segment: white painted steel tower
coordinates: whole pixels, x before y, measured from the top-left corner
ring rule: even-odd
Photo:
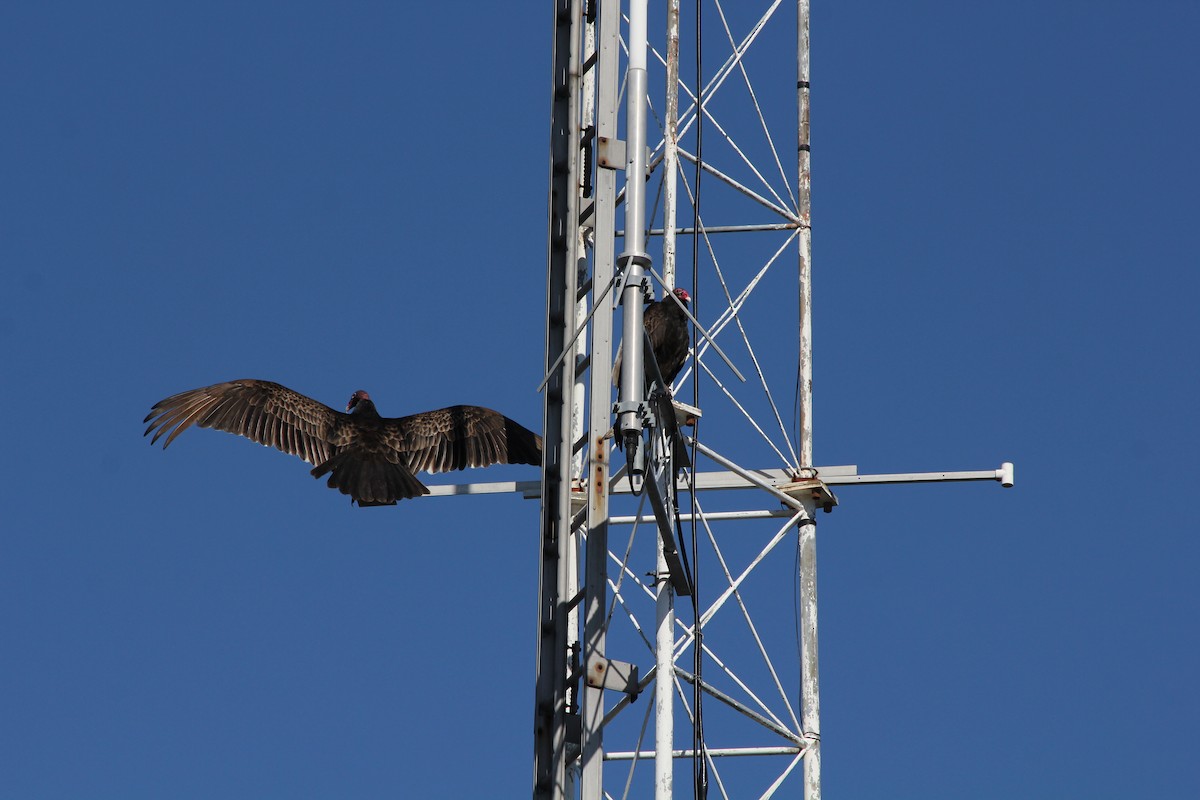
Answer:
[[[544,439],[533,792],[536,800],[693,796],[747,797],[820,796],[820,727],[817,650],[816,510],[837,505],[832,489],[844,484],[946,480],[1012,480],[1012,467],[963,473],[859,475],[855,466],[819,467],[813,461],[808,11],[808,0],[706,0],[683,9],[677,0],[554,0]],[[641,335],[643,301],[664,297],[677,284],[692,295],[694,357],[668,394]],[[621,392],[613,388],[612,363],[617,343],[623,348]]]

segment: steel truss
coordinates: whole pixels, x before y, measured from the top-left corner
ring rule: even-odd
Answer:
[[[702,108],[698,108],[695,75],[681,68],[678,2],[668,0],[656,24],[646,16],[646,3],[556,0],[549,230],[543,505],[535,724],[535,798],[637,796],[671,797],[675,758],[703,759],[721,795],[749,796],[737,784],[758,781],[757,795],[770,796],[805,757],[815,763],[819,740],[816,710],[814,513],[817,504],[835,501],[811,467],[807,290],[808,255],[807,118],[807,79],[781,78],[777,64],[766,70],[770,91],[755,86],[747,55],[768,29],[788,26],[777,0],[748,17],[741,2],[734,14],[716,2],[710,7],[728,43],[720,65],[704,79]],[[646,357],[648,384],[642,386],[641,308],[644,297],[664,295],[677,281],[679,253],[688,252],[704,273],[691,276],[700,290],[696,362],[722,400],[705,409],[713,419],[731,412],[740,422],[729,430],[738,442],[747,427],[763,446],[725,448],[716,433],[699,437],[681,421],[703,416],[699,408],[677,414],[655,376],[653,357]],[[782,667],[751,612],[754,573],[786,539],[806,554],[799,587],[814,597],[800,605],[802,663]],[[701,482],[691,471],[689,448],[757,491],[759,508],[732,513],[679,492]],[[721,740],[691,748],[673,746],[675,715],[695,725],[695,700],[704,697]],[[798,317],[761,326],[748,320],[755,291],[785,291],[798,298]],[[800,164],[785,171],[766,99],[789,110],[782,121],[798,133]],[[684,525],[696,525],[696,566],[717,567],[707,596],[696,597],[683,543]],[[790,434],[772,390],[795,382],[798,358],[801,373],[799,435]],[[740,640],[721,641],[718,613],[734,607],[754,641],[750,666],[743,665]],[[801,331],[799,351],[783,361],[751,344],[765,333],[769,344],[788,328]],[[767,538],[746,550],[744,537],[715,527],[778,516]],[[622,304],[623,394],[613,402],[614,305]],[[807,37],[807,6],[801,2],[790,19],[795,54]],[[642,489],[625,516],[612,517],[609,505],[634,484]],[[737,462],[764,454],[779,472],[763,479]],[[726,248],[711,236],[771,237],[766,250],[746,243]],[[703,632],[704,675],[691,671],[697,619]],[[626,441],[627,466],[610,465],[615,437]],[[749,726],[729,737],[718,706]],[[676,596],[701,605],[702,614],[675,615]],[[691,397],[692,368],[674,386],[675,398]],[[757,763],[754,770],[716,766],[736,755]],[[608,545],[613,523],[630,523],[616,548]],[[616,780],[604,776],[605,762],[629,762]],[[679,198],[692,208],[689,226],[676,222]],[[650,709],[655,710],[654,747],[644,748]],[[664,48],[649,47],[651,26],[662,31]],[[700,172],[705,192],[701,215],[694,213]],[[651,178],[623,182],[618,194],[618,172]],[[709,141],[697,139],[698,112]],[[634,704],[653,684],[655,699]],[[662,245],[652,257],[646,239]],[[794,60],[806,74],[807,55]],[[615,224],[623,206],[624,228]]]
[[[704,62],[698,88],[695,45],[680,35],[678,0],[648,6],[645,0],[554,0],[554,24],[543,478],[541,483],[474,484],[433,490],[446,495],[515,490],[542,499],[533,797],[546,800],[673,796],[675,775],[707,773],[707,792],[715,798],[772,797],[780,787],[803,785],[805,798],[820,797],[820,739],[816,621],[816,509],[837,504],[831,486],[918,480],[996,480],[1011,486],[1012,470],[860,477],[854,467],[814,467],[812,458],[808,100],[808,0],[704,0]],[[674,405],[662,389],[640,337],[642,300],[662,296],[677,283],[694,291],[695,359],[674,384]],[[624,349],[621,397],[615,397],[610,373],[617,338]],[[693,729],[703,708],[704,736],[684,742],[674,728]],[[680,797],[693,794],[692,779],[678,786]],[[781,316],[779,295],[796,299]],[[703,393],[694,393],[699,368]]]

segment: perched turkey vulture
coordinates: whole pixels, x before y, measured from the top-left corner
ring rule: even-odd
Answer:
[[[154,433],[151,444],[167,433],[164,449],[191,424],[237,434],[298,457],[314,465],[313,477],[330,474],[326,485],[350,496],[359,506],[395,505],[398,500],[430,493],[414,475],[416,471],[438,472],[503,463],[541,464],[542,437],[492,409],[477,406],[459,405],[398,418],[381,418],[367,392],[355,391],[344,414],[280,384],[247,378],[178,393],[155,404],[144,422],[150,423],[144,435]]]
[[[669,297],[650,304],[644,310],[644,327],[648,335],[664,380],[668,386],[673,383],[686,361],[689,350],[688,318],[680,304],[687,305],[691,298],[683,288],[675,288],[673,293],[680,303]],[[614,361],[613,383],[619,386],[620,373],[622,362],[622,353],[620,349]],[[648,377],[653,374],[648,368],[646,372]]]

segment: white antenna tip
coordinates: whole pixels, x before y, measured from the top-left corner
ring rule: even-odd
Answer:
[[[1014,484],[1014,464],[1011,462],[1003,462],[999,470],[997,470],[997,480],[1001,483],[1004,488],[1012,488]]]

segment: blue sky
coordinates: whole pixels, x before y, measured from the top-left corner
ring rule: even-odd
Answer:
[[[0,743],[3,795],[24,798],[526,796],[531,784],[538,509],[509,495],[406,503],[361,511],[308,477],[302,462],[210,431],[189,431],[166,452],[147,446],[140,421],[154,401],[180,390],[244,376],[276,380],[337,407],[361,387],[394,416],[461,402],[493,406],[532,427],[540,425],[551,7],[354,4],[125,4],[29,3],[0,10],[0,272],[0,351],[9,429],[0,480]],[[844,488],[840,508],[820,522],[823,781],[831,797],[1195,797],[1200,790],[1191,745],[1198,698],[1195,484],[1196,203],[1196,4],[1168,3],[816,3],[812,14],[816,460],[872,472],[978,469],[1016,462],[1017,488],[989,485]],[[795,299],[766,295],[758,320],[785,319]],[[473,480],[536,477],[527,466],[470,475]],[[720,413],[703,429],[721,438]]]

